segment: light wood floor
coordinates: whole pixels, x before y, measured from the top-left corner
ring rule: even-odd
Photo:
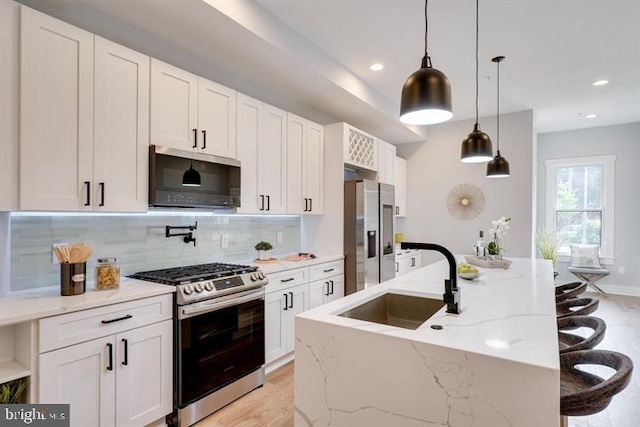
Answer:
[[[569,427],[640,427],[640,298],[634,297],[611,296],[608,298],[591,294],[600,300],[599,308],[593,315],[602,318],[608,324],[604,340],[597,348],[617,351],[626,354],[633,360],[635,369],[630,385],[621,393],[615,397],[607,409],[597,414],[585,417],[569,417]],[[250,393],[198,423],[195,427],[293,427],[293,383],[294,377],[293,362],[267,375],[265,386]]]

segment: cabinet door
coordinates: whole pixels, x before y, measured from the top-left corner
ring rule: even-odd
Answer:
[[[265,213],[272,213],[277,214],[286,213],[287,205],[287,112],[265,104],[264,111],[264,137],[259,149],[259,162],[258,160],[260,194],[265,195]]]
[[[116,395],[116,426],[144,426],[163,417],[172,411],[173,359],[173,337],[172,320],[162,322],[139,328],[117,335],[116,342],[118,349],[115,364],[117,368]]]
[[[394,185],[395,181],[394,171],[395,169],[395,159],[396,147],[393,145],[385,142],[381,140],[377,140],[378,148],[378,182]]]
[[[285,309],[285,302],[284,291],[276,291],[265,295],[265,361],[268,363],[287,353],[286,342],[286,328],[287,312]]]
[[[71,405],[71,426],[111,426],[116,425],[115,414],[115,391],[116,369],[115,344],[113,336],[95,340],[39,355],[39,403],[67,403]]]
[[[198,82],[198,150],[208,154],[226,157],[235,159],[237,155],[236,144],[236,91],[203,78],[199,77]]]
[[[309,288],[307,283],[289,288],[284,291],[288,294],[289,305],[286,314],[286,346],[287,352],[294,350],[295,338],[295,332],[294,327],[296,315],[309,309]]]
[[[93,112],[93,48],[94,36],[90,33],[28,8],[21,7],[20,147],[20,209],[25,210],[91,210],[93,202],[87,193],[92,186]]]
[[[151,63],[150,128],[150,143],[152,144],[186,150],[196,149],[195,139],[197,131],[198,85],[198,76],[152,58]]]
[[[261,184],[258,173],[260,167],[259,163],[259,152],[263,137],[263,116],[264,104],[260,101],[238,93],[237,98],[237,146],[238,158],[241,162],[241,205],[237,213],[262,213],[264,209],[264,195],[261,191]]]
[[[395,183],[396,205],[396,216],[401,217],[405,217],[406,215],[407,186],[406,167],[406,160],[396,156],[395,161]]]
[[[325,302],[333,301],[338,299],[344,297],[344,275],[336,275],[338,276],[333,276],[329,278],[329,294]]]
[[[294,214],[302,214],[308,212],[308,203],[306,194],[303,197],[303,146],[305,142],[305,124],[306,120],[290,113],[288,115],[287,142],[287,213]]]
[[[95,41],[95,109],[93,195],[94,210],[124,212],[147,212],[148,199],[149,87],[149,57],[96,36]]]
[[[308,214],[323,214],[324,196],[324,132],[322,126],[312,122],[307,121],[305,130],[306,134],[305,142],[303,146],[304,154],[303,152],[304,166],[303,174],[304,180],[304,197],[309,198]]]
[[[323,279],[325,280],[320,280],[309,283],[309,308],[312,309],[319,306],[324,304],[329,296],[330,290],[330,283],[328,279]]]

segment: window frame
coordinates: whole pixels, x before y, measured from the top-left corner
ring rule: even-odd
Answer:
[[[557,186],[557,168],[597,165],[603,165],[603,194],[600,258],[601,264],[613,264],[615,259],[614,247],[615,213],[615,165],[616,155],[602,155],[545,160],[546,176],[546,228],[556,234],[556,216]],[[558,251],[558,260],[565,262],[570,261],[570,252],[562,252]]]

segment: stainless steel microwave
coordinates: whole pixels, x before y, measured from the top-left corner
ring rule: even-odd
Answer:
[[[191,208],[232,209],[240,206],[240,164],[238,160],[153,145],[149,146],[149,205],[157,207],[170,207]]]

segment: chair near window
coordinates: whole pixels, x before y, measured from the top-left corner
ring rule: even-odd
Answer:
[[[610,274],[610,270],[601,268],[599,258],[599,245],[584,245],[570,244],[571,254],[571,264],[568,271],[597,290],[602,295],[607,296],[607,294],[594,283],[605,276]]]

